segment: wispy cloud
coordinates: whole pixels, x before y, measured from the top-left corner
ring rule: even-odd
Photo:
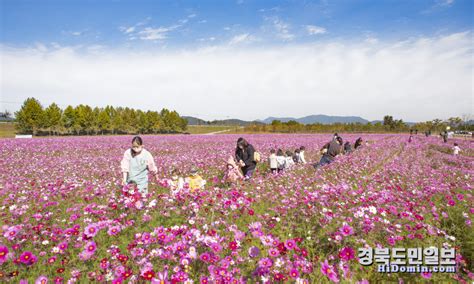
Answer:
[[[290,32],[290,24],[287,23],[279,18],[275,16],[273,17],[264,17],[265,20],[270,23],[272,29],[276,37],[285,41],[289,41],[294,40],[295,36],[294,34]]]
[[[435,3],[433,4],[428,8],[420,12],[423,14],[428,14],[445,9],[451,7],[455,2],[455,0],[435,0]]]
[[[139,38],[143,40],[162,40],[167,38],[167,33],[176,29],[180,27],[180,25],[172,25],[174,26],[165,27],[161,27],[157,28],[147,27],[144,29],[138,32]]]
[[[250,43],[255,41],[256,39],[256,37],[251,35],[248,33],[244,33],[235,36],[231,38],[230,42],[229,40],[229,45],[234,45],[246,43]]]
[[[176,24],[168,26],[163,26],[155,27],[151,26],[146,26],[152,18],[149,17],[142,21],[132,26],[122,26],[118,28],[123,34],[127,35],[129,40],[142,39],[140,40],[151,41],[164,40],[168,38],[168,33],[177,29],[187,24],[190,18],[194,18],[197,14],[190,14],[186,18],[178,20]]]
[[[196,104],[200,106],[200,112],[209,115],[203,119],[211,119],[223,114],[244,119],[256,119],[273,115],[304,116],[309,114],[322,113],[338,115],[359,115],[369,119],[379,119],[389,113],[408,121],[416,121],[457,116],[472,112],[472,71],[474,64],[471,31],[432,37],[414,38],[402,41],[388,41],[380,39],[375,43],[366,43],[363,38],[356,42],[327,41],[314,44],[297,44],[260,47],[222,44],[210,47],[190,49],[183,51],[143,51],[139,53],[110,49],[94,54],[80,52],[70,48],[50,49],[40,44],[35,49],[0,48],[4,71],[0,91],[6,100],[20,101],[32,96],[47,104],[53,101],[61,105],[86,103],[92,105],[104,106],[113,101],[116,106],[131,106],[144,109],[165,107],[176,110],[182,114],[195,113]],[[202,101],[212,101],[212,104],[202,104]],[[240,35],[241,40],[250,37]],[[134,99],[140,93],[140,100]],[[74,77],[69,71],[74,69]]]
[[[326,28],[318,26],[311,25],[307,25],[306,28],[307,33],[310,35],[316,35],[323,34],[327,33],[327,32]]]

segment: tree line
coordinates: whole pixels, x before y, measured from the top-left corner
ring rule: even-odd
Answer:
[[[187,120],[183,118],[175,111],[171,111],[164,108],[160,112],[154,111],[144,111],[126,107],[120,107],[106,106],[105,108],[93,107],[82,104],[74,107],[70,105],[63,110],[55,103],[50,104],[48,107],[44,108],[38,100],[34,98],[28,98],[24,102],[19,111],[15,112],[16,127],[19,132],[24,134],[43,135],[88,135],[111,134],[146,134],[169,133],[180,133],[186,131],[187,127]]]
[[[264,132],[287,133],[308,133],[331,132],[371,132],[375,133],[386,132],[407,132],[411,130],[415,130],[423,133],[428,131],[434,134],[447,130],[446,129],[449,125],[451,130],[457,130],[474,131],[474,126],[472,123],[468,123],[467,118],[464,120],[457,117],[449,118],[448,120],[444,121],[437,119],[430,121],[418,123],[410,126],[401,119],[394,119],[391,115],[387,115],[382,119],[384,120],[374,123],[369,122],[365,124],[361,123],[345,123],[323,124],[319,123],[307,124],[302,124],[293,120],[287,122],[283,122],[279,120],[275,120],[270,124],[254,124],[246,126],[240,131],[245,132]]]

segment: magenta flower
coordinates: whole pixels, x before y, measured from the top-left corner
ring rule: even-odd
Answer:
[[[340,231],[344,236],[348,236],[354,234],[353,228],[352,227],[348,225],[344,225],[340,230]]]
[[[273,265],[273,261],[269,258],[263,258],[259,260],[259,266],[263,268],[268,268],[272,266]]]
[[[6,238],[11,241],[15,238],[20,230],[19,227],[15,226],[11,226],[13,227],[7,228],[9,229],[5,231],[4,236]]]
[[[426,279],[430,279],[432,277],[432,273],[430,272],[421,272],[421,276]]]
[[[113,236],[119,235],[118,234],[121,230],[119,226],[111,226],[110,228],[109,226],[108,233],[107,231],[108,235]]]
[[[24,251],[20,256],[20,262],[27,265],[31,265],[35,263],[37,261],[37,257],[29,251]]]
[[[85,247],[86,252],[90,254],[94,254],[94,251],[95,253],[97,247],[95,242],[93,241],[91,241],[87,243]]]
[[[278,249],[272,248],[270,249],[269,250],[269,255],[272,257],[276,257],[280,255],[280,253]]]
[[[321,272],[326,276],[332,281],[336,283],[340,282],[339,281],[339,279],[336,272],[335,273],[334,267],[328,264],[327,260],[325,260],[324,263],[321,263]]]
[[[293,278],[295,279],[299,277],[299,272],[298,270],[293,268],[293,269],[290,270],[289,275]]]
[[[35,284],[46,284],[48,283],[48,279],[47,277],[42,275],[43,276],[39,276],[35,281]]]
[[[216,253],[220,252],[222,250],[222,246],[220,244],[216,243],[213,243],[209,246],[211,246],[212,250]]]
[[[289,250],[291,250],[295,248],[296,247],[296,243],[295,240],[291,239],[287,240],[285,242],[285,247]]]
[[[8,247],[4,246],[5,245],[0,245],[0,264],[4,263],[5,261],[6,263],[8,253],[9,253]]]
[[[206,262],[207,262],[211,260],[211,257],[209,253],[206,252],[200,255],[200,260]]]
[[[353,248],[349,247],[344,247],[339,253],[339,257],[343,260],[347,261],[351,260],[355,258],[355,252]]]
[[[84,233],[87,237],[92,238],[98,233],[98,227],[94,224],[89,224],[85,229]]]

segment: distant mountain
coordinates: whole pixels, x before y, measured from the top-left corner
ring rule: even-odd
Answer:
[[[189,116],[182,116],[182,118],[186,119],[188,121],[188,125],[207,125],[208,123],[208,122],[198,118]]]
[[[246,126],[252,124],[271,124],[273,120],[279,120],[282,122],[287,122],[291,120],[296,121],[302,124],[311,124],[318,123],[322,124],[347,123],[358,123],[365,124],[370,123],[374,124],[378,122],[383,124],[383,120],[378,120],[370,121],[358,116],[339,116],[317,115],[309,115],[311,116],[300,117],[302,118],[286,117],[269,117],[263,120],[247,121],[242,120],[238,119],[230,119],[220,120],[206,121],[195,117],[189,116],[181,116],[188,121],[188,125],[225,125]],[[410,126],[415,124],[414,122],[404,122]]]
[[[0,116],[0,122],[10,122],[14,121],[14,119],[9,117],[4,117]]]
[[[257,121],[247,121],[236,119],[228,119],[224,120],[214,120],[209,122],[210,125],[227,125],[246,126],[252,124],[264,124],[264,123]]]
[[[246,121],[238,119],[230,119],[220,120],[206,121],[195,117],[187,116],[181,116],[184,118],[188,121],[188,125],[224,125],[229,126],[227,125],[238,126],[246,126],[252,124],[263,124],[262,122],[256,121]]]
[[[271,124],[273,120],[278,120],[282,122],[287,122],[291,120],[296,120],[295,118],[291,117],[269,117],[263,120],[257,120],[260,122],[267,124]]]
[[[261,121],[268,124],[269,124],[274,120],[279,120],[283,122],[287,122],[293,120],[303,124],[310,124],[319,123],[323,124],[346,123],[358,123],[365,124],[369,122],[369,121],[360,117],[356,116],[339,116],[317,115],[306,116],[301,118],[283,117],[269,117]]]

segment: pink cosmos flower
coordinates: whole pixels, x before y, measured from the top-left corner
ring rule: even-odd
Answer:
[[[43,276],[39,276],[35,281],[35,284],[46,284],[48,283],[48,279],[47,277],[42,275]]]
[[[332,281],[336,283],[340,282],[336,272],[335,271],[334,267],[328,264],[327,260],[325,260],[324,263],[321,263],[321,272],[326,276]]]
[[[4,263],[5,261],[6,263],[8,253],[9,253],[8,247],[4,246],[5,245],[0,245],[0,264]]]
[[[97,247],[95,242],[93,241],[91,241],[86,244],[85,249],[88,252],[86,253],[94,254],[94,251],[95,253]]]
[[[85,229],[84,233],[87,237],[92,238],[98,233],[98,229],[96,225],[94,224],[89,224]]]
[[[339,257],[343,260],[347,261],[351,260],[355,258],[355,252],[353,248],[349,247],[344,247],[339,253]]]
[[[118,234],[121,230],[119,226],[111,226],[113,227],[109,227],[108,232],[107,231],[108,235],[113,236],[119,235]]]
[[[285,242],[285,247],[289,250],[291,250],[295,248],[296,247],[296,243],[295,240],[291,239],[287,240]]]
[[[31,265],[35,263],[37,261],[37,257],[29,251],[24,251],[20,256],[20,262],[27,265]]]
[[[354,234],[353,228],[352,227],[348,225],[344,225],[340,230],[340,231],[344,236],[348,236]]]

